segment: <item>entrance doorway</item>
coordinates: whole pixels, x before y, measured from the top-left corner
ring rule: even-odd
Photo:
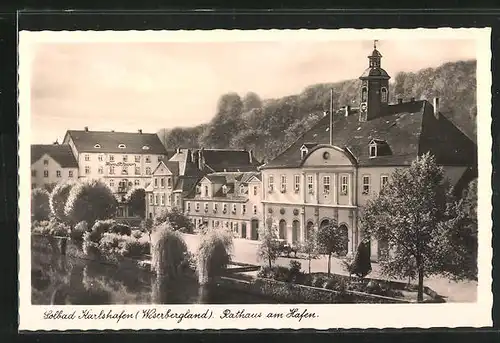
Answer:
[[[257,219],[252,219],[251,222],[251,239],[254,240],[258,240],[259,238],[258,229],[259,231],[259,220]]]
[[[243,238],[247,238],[247,224],[246,222],[242,222],[241,231],[241,237]]]

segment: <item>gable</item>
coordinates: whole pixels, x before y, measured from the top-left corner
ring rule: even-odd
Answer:
[[[356,162],[347,154],[349,153],[337,147],[327,146],[319,146],[311,151],[305,158],[302,165],[304,167],[332,166],[352,166]]]

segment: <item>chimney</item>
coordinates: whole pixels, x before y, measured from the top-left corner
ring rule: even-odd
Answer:
[[[250,150],[248,151],[249,157],[249,163],[251,164],[253,163],[253,159],[252,154],[253,154],[252,150]]]
[[[84,129],[85,132],[88,132],[89,130],[88,126],[85,126]]]
[[[351,106],[350,105],[346,105],[345,108],[345,115],[346,117],[349,116],[351,110]]]
[[[398,98],[397,101],[398,104],[402,104],[403,103],[403,99],[402,98]]]
[[[177,148],[176,149],[176,153],[178,153],[179,154],[181,150],[179,147]]]
[[[141,134],[142,134],[142,129],[138,129],[138,133]]]
[[[412,97],[411,100],[411,102],[415,102],[415,97]]]
[[[199,170],[203,170],[204,164],[204,160],[203,153],[204,149],[202,147],[199,151],[198,149],[198,168]]]
[[[434,97],[433,102],[434,111],[434,115],[436,119],[439,119],[440,105],[440,101],[439,97]]]

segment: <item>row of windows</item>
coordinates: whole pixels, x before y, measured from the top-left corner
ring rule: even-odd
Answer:
[[[238,233],[239,229],[239,222],[226,221],[212,220],[211,223],[213,228],[217,228],[222,227],[230,230],[236,233]],[[193,220],[193,221],[196,226],[198,226],[203,224],[203,220],[201,219],[197,219],[197,218]],[[241,226],[243,230],[246,229],[246,223],[242,221]]]
[[[166,195],[164,194],[150,194],[149,197],[149,203],[156,206],[159,205],[164,206],[165,204]],[[169,194],[167,200],[167,205],[172,205],[172,196],[173,195]]]
[[[228,212],[228,207],[229,207],[227,203],[222,204],[222,213],[224,214]],[[237,204],[232,204],[231,209],[231,213],[236,215],[237,211]],[[217,213],[219,208],[218,203],[214,203],[213,206],[213,213]],[[246,214],[246,204],[241,204],[241,214]],[[195,211],[198,212],[200,211],[200,203],[196,201],[195,206]],[[252,212],[253,210],[253,214],[257,214],[258,213],[258,209],[257,205],[253,205]],[[191,211],[191,204],[190,202],[186,202],[186,209],[188,212]],[[209,208],[209,204],[208,203],[204,203],[204,212],[208,212]]]
[[[381,89],[381,101],[383,102],[387,102],[388,100],[388,93],[387,88],[383,87]],[[368,90],[367,87],[363,87],[361,93],[361,100],[362,102],[366,102],[367,100],[367,94]]]
[[[135,186],[140,186],[140,180],[136,178],[132,184],[132,181],[124,180],[119,181],[118,186],[121,188],[123,188],[127,186],[127,185],[130,186],[134,185]],[[110,187],[114,187],[115,185],[115,180],[113,179],[109,179],[109,185]]]
[[[128,168],[126,167],[122,167],[121,170],[120,174],[123,175],[129,175]],[[111,175],[115,175],[115,166],[109,166],[109,174]],[[141,175],[141,171],[140,167],[135,167],[134,170],[134,174],[137,175]],[[85,174],[91,174],[91,167],[89,166],[85,166],[84,169],[85,170]],[[102,166],[98,167],[98,174],[104,174],[104,168],[105,167]],[[151,167],[146,167],[145,170],[146,175],[151,175]]]
[[[56,173],[56,177],[60,178],[61,176],[62,178],[62,172],[61,170],[57,170]],[[48,178],[49,176],[49,171],[45,169],[43,173],[45,178]],[[37,171],[36,170],[32,170],[31,172],[31,176],[34,177],[38,176],[37,175]],[[68,177],[73,177],[74,175],[73,171],[71,170],[69,170],[68,173]]]
[[[134,159],[136,163],[140,163],[141,161],[141,155],[136,155],[135,154]],[[91,159],[91,154],[85,154],[84,156],[84,160],[86,161],[90,161]],[[115,155],[109,155],[108,158],[109,162],[114,162],[115,160]],[[145,155],[145,163],[151,163],[151,156],[147,155],[146,157]],[[103,162],[105,158],[104,159],[104,155],[100,154],[99,156],[98,154],[98,160],[99,162]],[[122,161],[124,162],[128,162],[128,155],[122,155]],[[157,156],[157,162],[159,162],[163,160],[163,156]],[[44,163],[45,165],[45,160]],[[48,165],[48,160],[47,163]]]
[[[154,187],[157,188],[160,186],[160,188],[165,188],[165,178],[154,178]],[[169,176],[167,179],[166,177],[166,184],[167,188],[172,188],[172,180]]]
[[[209,185],[204,185],[203,190],[203,197],[209,197],[210,195],[210,190]],[[253,195],[256,196],[258,195],[258,186],[254,186],[252,187],[253,191]],[[245,185],[241,185],[240,188],[240,193],[244,194],[245,192],[246,194],[246,187]],[[223,194],[227,194],[227,189],[228,189],[226,185],[224,185],[223,184],[222,189]],[[197,188],[197,193],[201,193],[201,189]]]
[[[349,195],[349,178],[350,178],[348,174],[340,175],[340,195]],[[322,176],[322,193],[325,195],[329,195],[331,191],[331,176]],[[363,175],[362,194],[365,195],[369,195],[371,188],[371,175]],[[307,181],[306,179],[308,194],[314,194],[314,180],[313,175],[307,175]],[[287,190],[287,175],[281,175],[280,182],[280,191],[284,194]],[[301,179],[300,175],[294,175],[294,192],[299,194],[300,188]],[[268,181],[268,189],[271,194],[274,190],[274,176],[269,174]],[[387,184],[388,180],[388,175],[381,175],[381,188]]]

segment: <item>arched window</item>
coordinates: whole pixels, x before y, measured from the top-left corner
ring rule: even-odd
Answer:
[[[286,239],[286,221],[282,219],[279,223],[279,238],[282,239]]]
[[[310,238],[311,236],[312,231],[314,226],[314,223],[312,221],[308,221],[306,228],[305,237],[306,240]]]
[[[294,220],[292,224],[292,242],[294,243],[299,241],[300,239],[300,223],[298,220]]]
[[[367,87],[362,87],[361,94],[361,101],[363,102],[367,101]]]
[[[388,93],[386,88],[384,87],[382,87],[381,90],[381,101],[385,103],[386,102],[388,101]]]
[[[340,256],[344,256],[347,255],[348,251],[349,238],[348,237],[348,229],[346,225],[344,224],[343,224],[339,226],[340,235],[342,243],[342,251],[340,252],[339,253]]]

